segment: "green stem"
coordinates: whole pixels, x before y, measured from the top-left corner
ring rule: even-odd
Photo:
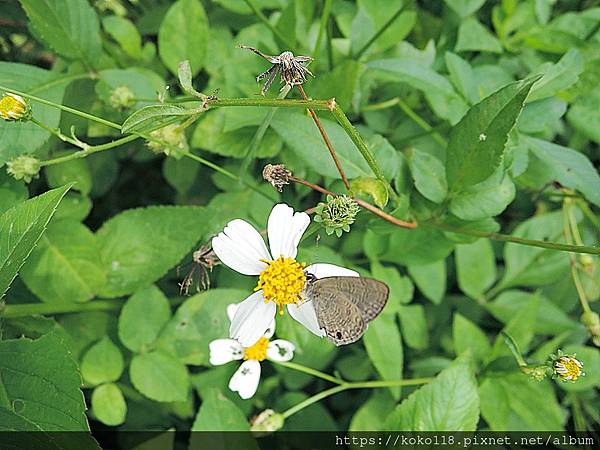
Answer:
[[[312,368],[304,366],[303,365],[291,362],[287,362],[275,361],[271,360],[271,362],[281,366],[323,379],[339,385],[346,383],[342,379],[332,376]]]
[[[365,43],[362,48],[361,47],[355,55],[354,54],[354,59],[358,60],[373,43],[388,29],[399,16],[402,12],[404,8],[404,3],[385,24]]]
[[[586,246],[581,246],[535,240],[522,238],[514,236],[497,233],[493,233],[475,230],[467,230],[442,224],[430,222],[429,225],[444,231],[480,237],[489,238],[495,240],[509,242],[524,245],[548,249],[562,251],[600,255],[600,247]]]
[[[426,121],[420,116],[401,99],[397,98],[398,102],[397,103],[401,110],[420,127],[424,130],[431,133],[434,140],[443,147],[446,148],[447,146],[447,142],[439,133],[435,132],[433,127]]]
[[[341,384],[318,393],[300,402],[282,413],[283,417],[287,419],[289,417],[307,407],[329,396],[351,389],[376,388],[399,386],[407,386],[425,384],[431,382],[434,378],[417,378],[419,379],[396,380],[381,380],[345,383]]]
[[[140,137],[136,135],[130,135],[104,144],[93,146],[89,146],[85,149],[65,156],[54,158],[49,160],[41,161],[40,164],[43,167],[62,163],[76,159],[83,158],[95,153],[114,148],[135,140]]]
[[[247,5],[260,20],[269,28],[271,32],[281,40],[286,46],[290,50],[297,51],[294,49],[295,45],[284,36],[268,19],[250,0],[244,0]]]
[[[365,105],[361,110],[361,112],[367,112],[380,110],[389,108],[394,106],[398,104],[400,100],[398,97],[396,97],[385,101],[373,104]]]
[[[327,48],[326,46],[327,53],[328,69],[331,71],[334,65],[332,40],[333,38],[333,22],[331,17],[330,17],[327,24]]]
[[[588,204],[585,200],[579,198],[576,202],[578,206],[589,221],[600,231],[600,219],[593,213]]]
[[[238,106],[263,107],[265,106],[276,107],[309,108],[315,110],[331,110],[332,105],[331,100],[307,100],[266,98],[233,98],[229,99],[216,99],[208,101],[208,107],[225,107]]]
[[[325,0],[324,2],[323,9],[321,15],[319,29],[313,53],[314,58],[318,58],[320,53],[321,43],[326,30],[330,15],[333,0]]]
[[[387,187],[390,197],[393,201],[397,200],[397,195],[385,177],[378,165],[373,155],[361,136],[356,129],[351,123],[339,105],[336,104],[334,110],[333,108],[332,113],[340,125],[353,142],[369,166],[376,177],[378,179]]]

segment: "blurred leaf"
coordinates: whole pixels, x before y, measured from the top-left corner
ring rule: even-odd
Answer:
[[[596,169],[585,155],[572,149],[538,139],[532,138],[526,138],[526,142],[532,152],[541,160],[548,164],[553,172],[555,178],[561,185],[578,190],[591,202],[600,207],[600,176]]]
[[[52,102],[61,103],[67,82],[62,80],[54,73],[34,66],[23,64],[0,61],[0,84],[19,90],[28,92]],[[19,122],[9,122],[2,120],[0,124],[0,167],[6,162],[20,155],[33,153],[50,138],[50,133],[29,121]],[[33,101],[29,101],[36,119],[51,128],[57,128],[59,124],[61,113],[59,109]]]
[[[423,305],[417,304],[405,305],[400,306],[398,313],[402,330],[402,334],[407,345],[416,350],[425,350],[429,344],[429,333]]]
[[[86,0],[20,0],[22,6],[29,18],[34,35],[41,41],[49,46],[57,53],[69,60],[84,60],[89,66],[96,66],[101,52],[101,45],[99,21],[95,11]]]
[[[0,172],[0,215],[17,204],[22,202],[27,199],[29,195],[28,190],[25,184],[22,180],[16,180],[5,173]]]
[[[371,397],[358,408],[352,417],[348,431],[383,431],[383,424],[396,405],[396,402],[390,394],[388,390],[379,389],[375,389],[372,393]]]
[[[444,296],[446,289],[446,265],[444,259],[439,260],[431,263],[420,265],[408,265],[408,271],[410,275],[423,295],[435,304],[440,304]]]
[[[206,391],[202,399],[203,400],[191,430],[194,431],[225,431],[229,432],[236,431],[249,431],[249,424],[245,416],[237,407],[237,406],[224,396],[218,389],[213,388]],[[194,436],[190,442],[194,442]],[[228,436],[222,436],[225,440]]]
[[[393,413],[389,415],[385,423],[385,429],[390,430],[437,431],[475,431],[479,418],[479,398],[477,384],[469,360],[465,357],[459,357],[452,365],[442,371],[433,381],[414,392],[395,408]]]
[[[68,183],[73,183],[72,189],[81,192],[85,195],[88,195],[91,189],[92,184],[91,175],[87,161],[83,159],[76,159],[74,160],[59,164],[47,166],[45,169],[46,176],[50,187],[58,187],[63,186]]]
[[[370,323],[366,332],[363,337],[363,341],[369,358],[380,375],[383,380],[398,380],[402,378],[403,360],[403,352],[401,336],[396,322],[395,315],[391,314],[382,314],[377,319]],[[396,400],[400,399],[400,387],[390,387],[389,389]]]
[[[40,238],[58,205],[70,186],[63,186],[26,201],[10,209],[0,216],[0,298],[3,296]]]
[[[92,413],[99,421],[106,425],[113,426],[122,424],[125,420],[127,412],[127,405],[121,390],[115,383],[108,383],[96,387],[92,392],[91,401]]]
[[[582,133],[588,138],[600,144],[600,130],[595,126],[600,120],[600,85],[576,100],[570,107],[567,117],[570,124],[576,129]]]
[[[535,82],[531,90],[531,93],[527,100],[529,102],[552,96],[568,88],[578,81],[579,75],[583,72],[584,66],[584,61],[580,51],[575,48],[572,48],[564,54],[556,64],[545,63],[533,73],[539,74],[543,74],[542,78]]]
[[[92,386],[96,386],[104,383],[117,381],[123,372],[124,366],[123,357],[118,347],[106,336],[98,342],[87,351],[83,357],[81,365],[81,372],[85,382]]]
[[[535,326],[536,326],[540,302],[540,296],[537,294],[529,296],[528,301],[515,313],[511,316],[503,330],[506,334],[510,335],[516,343],[523,354],[526,354],[530,343],[535,333]],[[506,345],[502,336],[498,335],[493,346],[492,351],[488,356],[490,361],[500,356],[510,354],[510,350]]]
[[[386,185],[378,179],[371,177],[359,177],[352,180],[351,185],[352,191],[357,194],[369,195],[377,206],[381,208],[384,208],[388,201],[388,191]]]
[[[387,304],[384,308],[385,312],[397,312],[399,305],[410,303],[413,298],[414,292],[414,286],[411,280],[408,276],[402,276],[396,268],[392,266],[382,266],[379,262],[373,261],[370,267],[372,276],[376,279],[383,281],[387,284],[390,290],[389,299]]]
[[[558,403],[550,382],[546,381],[539,382],[530,379],[519,372],[491,378],[486,378],[480,386],[481,408],[481,414],[492,431],[503,431],[507,430],[522,431],[532,430],[547,431],[558,431],[564,429],[564,413]]]
[[[499,40],[485,27],[474,17],[470,17],[462,22],[458,30],[458,35],[456,45],[454,50],[457,52],[472,51],[476,51],[498,53],[502,53],[502,46]]]
[[[454,85],[468,102],[472,104],[476,103],[480,98],[479,94],[477,91],[476,81],[474,72],[470,64],[459,56],[451,52],[445,52],[445,62],[449,72],[450,79]]]
[[[127,55],[135,59],[141,59],[142,55],[142,42],[141,37],[136,27],[131,21],[126,18],[115,15],[102,18],[102,25],[104,29],[120,46]]]
[[[485,333],[476,325],[458,313],[455,312],[452,327],[452,332],[454,349],[455,355],[460,355],[465,352],[469,351],[477,361],[481,361],[485,360],[491,351],[491,346]]]
[[[118,109],[119,105],[122,109],[139,108],[158,101],[159,93],[163,92],[165,87],[165,83],[163,79],[154,72],[145,69],[137,68],[129,68],[127,69],[109,69],[103,70],[98,73],[98,81],[95,86],[95,90],[101,100],[106,104],[113,109]],[[114,93],[125,87],[133,96],[130,101],[131,106],[121,105],[113,97]],[[172,106],[176,109],[176,105],[161,105],[164,106]],[[150,108],[154,106],[162,106],[153,104]],[[160,111],[165,111],[165,107]],[[150,110],[155,111],[157,108]],[[124,128],[123,133],[126,132]]]
[[[122,343],[129,349],[134,352],[143,352],[155,341],[165,324],[169,321],[171,314],[169,302],[162,292],[152,285],[143,288],[135,292],[127,301],[121,310],[119,318],[119,337]]]
[[[446,239],[443,233],[423,225],[413,229],[402,229],[396,228],[390,239],[388,251],[380,258],[386,261],[395,262],[399,264],[409,266],[426,265],[441,260],[450,254],[453,248],[453,243]],[[402,252],[397,251],[402,248]]]
[[[514,183],[508,175],[503,175],[503,171],[500,170],[486,180],[462,190],[451,198],[449,210],[456,216],[461,219],[470,221],[479,220],[500,215],[514,199],[516,194],[516,189]]]
[[[503,156],[508,134],[515,124],[534,80],[520,82],[512,83],[489,96],[471,108],[456,126],[451,131],[447,151],[446,168],[448,183],[451,190],[455,192],[480,182],[492,175],[500,164]]]
[[[446,4],[458,14],[461,18],[465,18],[474,13],[478,11],[485,2],[485,0],[444,0]]]
[[[345,112],[351,110],[353,98],[359,86],[359,77],[364,71],[364,66],[357,62],[352,60],[347,60],[335,66],[332,70],[320,75],[315,80],[311,82],[310,91],[313,98],[325,99],[334,97],[336,101]]]
[[[186,159],[165,158],[163,165],[163,175],[169,184],[175,188],[179,194],[184,194],[189,191],[195,182],[201,166],[197,164],[192,164]]]
[[[170,71],[176,75],[179,63],[184,60],[189,60],[194,76],[203,66],[207,50],[208,32],[209,26],[205,11],[199,0],[177,0],[169,9],[161,24],[158,35],[159,56]]]
[[[488,239],[480,239],[470,244],[457,245],[455,251],[455,257],[458,285],[463,292],[473,299],[480,299],[483,295],[492,285],[496,279],[496,264],[494,252],[491,244]]]
[[[99,293],[103,296],[110,298],[130,294],[140,288],[156,281],[181,260],[204,235],[209,218],[203,207],[171,206],[155,206],[124,211],[106,222],[96,233],[100,247],[102,264],[107,271],[107,281]]]
[[[446,180],[446,175],[444,167],[441,161],[431,154],[421,151],[416,148],[412,148],[406,154],[409,165],[415,184],[416,189],[426,198],[436,203],[441,203],[446,197],[448,188]]]
[[[30,290],[34,293],[43,301],[49,303],[64,303],[89,301],[101,291],[106,282],[106,268],[100,263],[100,247],[96,237],[84,224],[66,219],[52,222],[25,264],[21,271],[21,277]]]
[[[189,377],[185,366],[174,357],[161,351],[154,351],[150,353],[138,354],[132,358],[129,373],[131,381],[134,387],[145,396],[153,400],[160,402],[165,402],[184,401],[187,397],[189,386]]]

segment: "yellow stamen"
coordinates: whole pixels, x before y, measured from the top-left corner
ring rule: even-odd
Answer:
[[[244,349],[244,360],[251,360],[262,361],[266,358],[266,354],[269,343],[269,339],[265,337],[261,337],[257,342],[250,347]]]
[[[306,277],[304,273],[304,263],[300,263],[291,258],[280,257],[273,261],[262,260],[268,265],[260,274],[258,283],[254,290],[262,290],[265,302],[272,301],[277,304],[280,314],[283,314],[284,305],[300,302],[301,298],[300,294],[306,283]]]
[[[576,381],[582,374],[582,364],[578,360],[573,357],[567,356],[562,356],[555,362],[554,367],[555,371],[560,378],[564,380]]]

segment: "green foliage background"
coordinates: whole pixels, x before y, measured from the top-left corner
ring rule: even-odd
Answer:
[[[186,119],[199,102],[169,104],[188,99],[177,83],[178,63],[189,59],[195,88],[218,97],[260,99],[255,79],[269,64],[235,44],[253,45],[272,55],[287,50],[315,57],[305,89],[312,99],[335,99],[367,144],[391,190],[379,182],[346,131],[327,110],[317,112],[357,193],[400,219],[419,221],[416,230],[401,229],[363,211],[349,233],[339,238],[321,231],[302,242],[298,260],[340,264],[387,282],[391,289],[390,302],[359,343],[339,348],[310,334],[287,316],[279,317],[277,335],[297,344],[294,362],[354,381],[436,377],[428,386],[345,391],[302,410],[285,421],[284,430],[584,430],[599,426],[600,355],[580,317],[583,312],[570,270],[573,262],[592,310],[599,311],[600,273],[598,257],[510,243],[496,232],[538,241],[584,245],[598,254],[600,190],[600,10],[593,1],[503,0],[392,1],[388,0],[176,0],[22,0],[1,3],[0,85],[120,124],[135,111],[164,99],[166,104],[145,118],[144,126]],[[248,419],[268,407],[281,412],[329,386],[327,382],[265,361],[258,393],[246,402],[226,388],[236,363],[214,368],[208,364],[208,342],[228,335],[227,304],[245,299],[256,281],[220,266],[213,270],[211,289],[190,297],[179,297],[178,287],[192,252],[234,218],[244,218],[262,230],[272,205],[282,200],[297,209],[313,208],[324,197],[297,184],[278,194],[259,175],[265,163],[282,162],[296,175],[341,194],[345,189],[313,122],[302,108],[255,107],[210,108],[185,130],[190,153],[216,164],[218,171],[183,154],[156,155],[136,136],[121,145],[80,158],[44,165],[39,177],[28,185],[0,170],[0,292],[6,292],[0,314],[0,430],[90,430],[106,424],[124,429],[248,430]],[[49,162],[79,150],[31,122],[0,122],[0,167],[22,154]],[[578,355],[588,374],[576,383],[531,380],[521,372],[499,333],[510,332],[529,362],[543,362],[557,347]],[[32,100],[34,119],[95,146],[123,137],[118,128]],[[567,242],[565,210],[581,233],[581,242]],[[263,136],[256,133],[269,115],[273,115]],[[266,96],[277,97],[277,83]]]

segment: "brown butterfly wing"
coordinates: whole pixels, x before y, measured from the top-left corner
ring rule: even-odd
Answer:
[[[358,307],[352,302],[332,284],[322,284],[316,283],[311,287],[308,295],[313,302],[313,304],[319,325],[324,331],[328,339],[337,346],[349,344],[357,341],[366,331],[367,325]]]
[[[365,322],[370,322],[381,313],[387,302],[389,295],[389,288],[385,283],[371,278],[361,277],[350,277],[338,276],[323,278],[315,281],[315,285],[325,286],[333,290],[333,286],[358,308]]]

